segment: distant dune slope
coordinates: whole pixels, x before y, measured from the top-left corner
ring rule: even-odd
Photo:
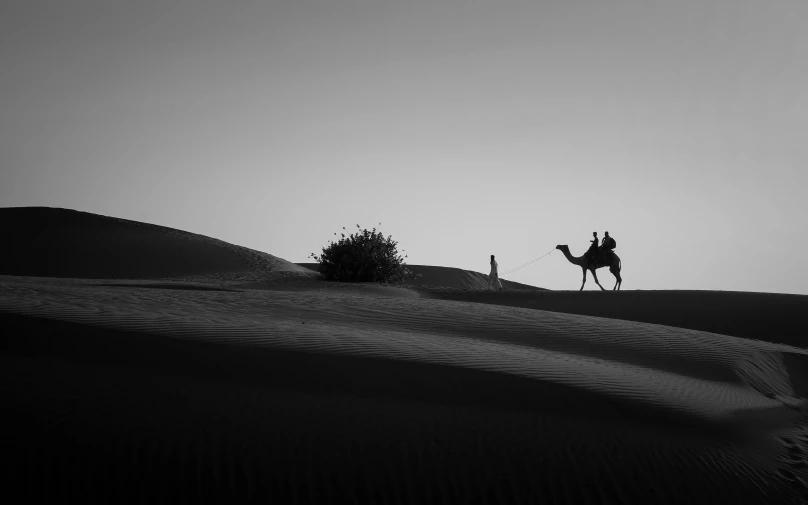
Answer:
[[[770,293],[680,290],[659,290],[647,291],[627,290],[618,292],[584,291],[548,291],[531,293],[451,292],[432,291],[421,295],[448,300],[465,301],[544,310],[666,325],[791,345],[803,348],[808,346],[808,296]]]
[[[0,220],[3,224],[3,246],[0,250],[0,275],[51,277],[138,279],[229,273],[265,272],[305,272],[305,270],[283,259],[208,237],[166,227],[67,209],[40,207],[0,208]]]
[[[408,281],[401,284],[412,286],[422,286],[432,288],[475,289],[488,289],[488,275],[482,273],[450,267],[422,265],[406,265],[414,273],[422,275],[420,279]],[[522,290],[544,290],[537,287],[510,281],[502,280],[503,288],[507,290],[517,289]],[[318,263],[298,263],[296,264],[313,270],[318,270]]]

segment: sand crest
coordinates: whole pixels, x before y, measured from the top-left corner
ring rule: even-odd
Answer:
[[[208,237],[170,228],[145,223],[65,209],[41,207],[0,208],[0,219],[5,224],[4,239],[6,247],[0,248],[0,275],[79,278],[118,279],[132,279],[207,276],[224,280],[230,277],[243,280],[252,279],[249,274],[266,274],[282,272],[310,275],[309,271],[292,263],[263,252],[253,250]]]
[[[425,265],[407,265],[407,268],[421,277],[401,282],[401,286],[417,287],[433,289],[487,290],[489,280],[487,274],[457,268]],[[544,289],[511,281],[501,280],[504,290],[511,290],[544,291]],[[318,263],[297,263],[297,265],[316,271],[318,270]]]

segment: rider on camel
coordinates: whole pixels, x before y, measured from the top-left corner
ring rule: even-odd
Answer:
[[[614,239],[610,236],[608,231],[606,231],[599,250],[599,254],[605,258],[609,256],[607,255],[613,250],[616,245]]]
[[[602,240],[601,249],[605,251],[607,250],[610,251],[615,248],[615,243],[614,239],[610,236],[608,231],[606,231],[605,236]]]
[[[590,248],[588,250],[586,254],[590,261],[594,262],[596,258],[598,253],[598,249],[599,241],[597,236],[597,232],[593,232],[593,236],[594,238],[591,242]]]

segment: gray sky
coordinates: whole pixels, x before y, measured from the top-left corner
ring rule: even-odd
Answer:
[[[488,271],[488,256],[496,253],[502,273],[563,243],[582,255],[592,232],[608,230],[617,239],[625,289],[705,289],[808,293],[808,243],[808,204],[805,195],[808,155],[808,1],[743,0],[375,1],[31,1],[4,0],[0,10],[0,206],[58,206],[155,223],[201,233],[300,262],[321,249],[340,227],[383,225],[409,254],[408,262]],[[508,278],[554,289],[578,289],[581,272],[557,253]],[[599,277],[610,289],[614,278],[603,268]]]

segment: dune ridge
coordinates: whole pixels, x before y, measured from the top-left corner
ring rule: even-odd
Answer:
[[[4,240],[8,246],[0,249],[0,275],[110,279],[131,279],[188,278],[249,281],[271,274],[312,275],[308,270],[275,256],[204,236],[161,226],[67,209],[40,207],[22,207],[18,208],[0,208],[0,218],[6,225]]]
[[[415,274],[419,274],[421,278],[402,281],[399,285],[412,287],[475,290],[481,290],[488,289],[488,275],[478,272],[456,268],[425,265],[406,265]],[[501,279],[504,290],[513,290],[542,291],[546,289]],[[318,271],[319,263],[295,263],[298,265],[314,271]]]
[[[436,305],[427,301],[412,299],[396,300],[395,310],[383,299],[292,293],[243,293],[230,297],[224,292],[179,299],[170,291],[116,293],[102,289],[17,288],[6,284],[2,301],[16,313],[41,317],[47,315],[74,322],[110,325],[114,328],[128,329],[135,321],[151,330],[172,335],[193,334],[196,340],[208,332],[231,334],[231,341],[240,333],[259,335],[269,332],[273,340],[254,340],[283,348],[331,352],[349,352],[352,347],[364,353],[380,352],[379,357],[387,358],[429,346],[430,351],[422,354],[416,351],[412,358],[420,361],[457,359],[457,349],[446,349],[458,340],[469,341],[463,347],[481,351],[483,357],[517,347],[509,361],[532,362],[540,358],[531,352],[541,350],[552,360],[590,359],[592,368],[596,370],[598,361],[629,366],[637,362],[650,373],[665,371],[710,381],[733,382],[740,379],[739,372],[751,378],[760,375],[774,388],[770,393],[791,396],[786,376],[777,373],[776,351],[801,354],[799,349],[668,327],[530,310],[450,303]],[[341,329],[343,341],[333,342],[334,336],[318,339],[324,330]],[[381,342],[395,348],[387,351],[375,349]],[[283,337],[285,328],[294,328],[294,337]],[[305,329],[298,328],[297,321],[308,323]],[[205,325],[225,325],[220,331]],[[742,369],[736,365],[749,363],[753,366]],[[537,369],[545,369],[550,363],[544,363]],[[574,327],[575,340],[569,339]],[[164,308],[169,299],[171,310]]]
[[[664,290],[581,291],[559,291],[494,293],[478,290],[452,290],[428,288],[418,291],[422,297],[544,310],[658,324],[785,344],[801,348],[808,348],[808,320],[804,316],[808,308],[808,296],[772,293],[716,291]]]

